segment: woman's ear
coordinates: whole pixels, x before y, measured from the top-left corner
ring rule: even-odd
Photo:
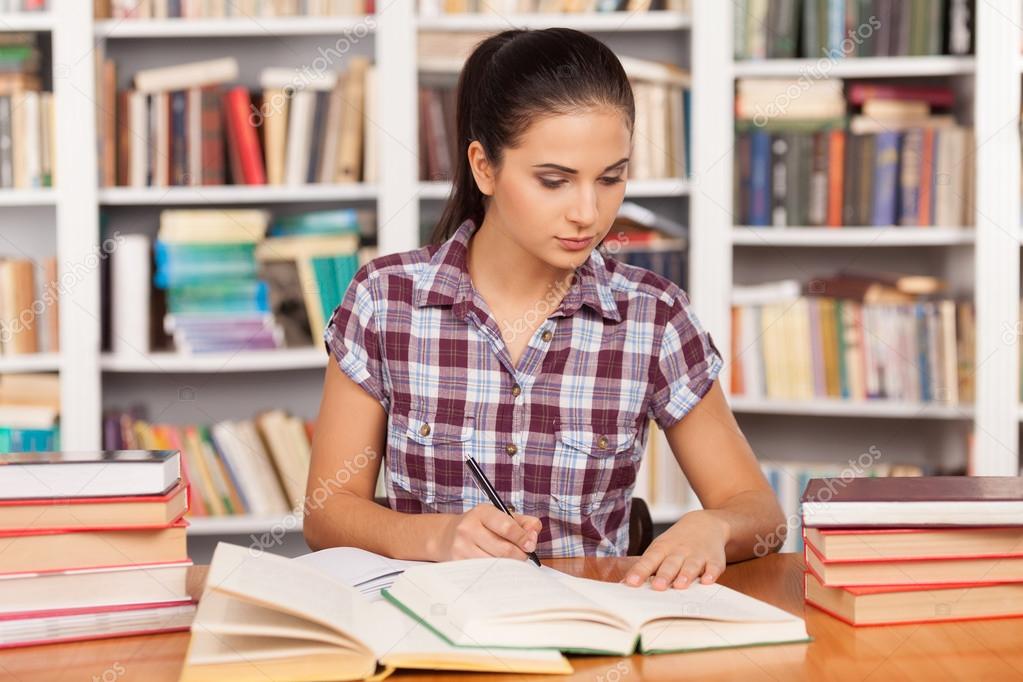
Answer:
[[[492,196],[494,192],[495,177],[494,176],[494,169],[487,158],[486,153],[481,143],[477,140],[473,140],[468,147],[467,152],[469,166],[480,192],[486,196]]]

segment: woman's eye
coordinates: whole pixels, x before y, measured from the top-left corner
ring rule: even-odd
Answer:
[[[540,181],[543,186],[547,188],[554,189],[560,187],[566,181],[551,181],[540,178]]]
[[[605,185],[614,185],[619,183],[624,180],[620,177],[616,177],[612,178],[601,178]]]

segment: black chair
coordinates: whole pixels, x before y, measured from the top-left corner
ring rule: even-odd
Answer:
[[[630,556],[642,555],[653,541],[653,521],[648,506],[642,498],[633,496],[629,522],[629,543],[627,553]],[[375,501],[383,506],[388,507],[386,498],[376,496]]]

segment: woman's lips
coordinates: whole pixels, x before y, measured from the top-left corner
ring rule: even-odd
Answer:
[[[586,248],[592,241],[593,237],[590,237],[579,240],[575,239],[557,238],[560,244],[566,249],[572,251],[578,251]]]

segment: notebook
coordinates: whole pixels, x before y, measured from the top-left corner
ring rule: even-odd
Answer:
[[[811,479],[801,498],[804,527],[839,527],[1004,526],[1023,525],[1023,477],[969,476],[932,476],[928,477],[868,477]]]
[[[378,672],[378,663],[386,671],[398,668],[495,672],[571,674],[570,663],[557,651],[540,649],[508,650],[496,648],[464,649],[450,645],[385,600],[370,601],[357,589],[306,563],[266,553],[252,553],[248,548],[222,542],[215,549],[204,593],[200,600],[180,682],[285,679],[362,679]]]
[[[636,587],[569,576],[549,567],[538,568],[526,562],[502,558],[482,558],[415,566],[404,571],[382,595],[429,627],[453,645],[461,647],[547,647],[567,652],[625,656],[637,652],[645,654],[810,641],[802,618],[719,584],[692,584],[688,588],[656,591],[649,585]]]

